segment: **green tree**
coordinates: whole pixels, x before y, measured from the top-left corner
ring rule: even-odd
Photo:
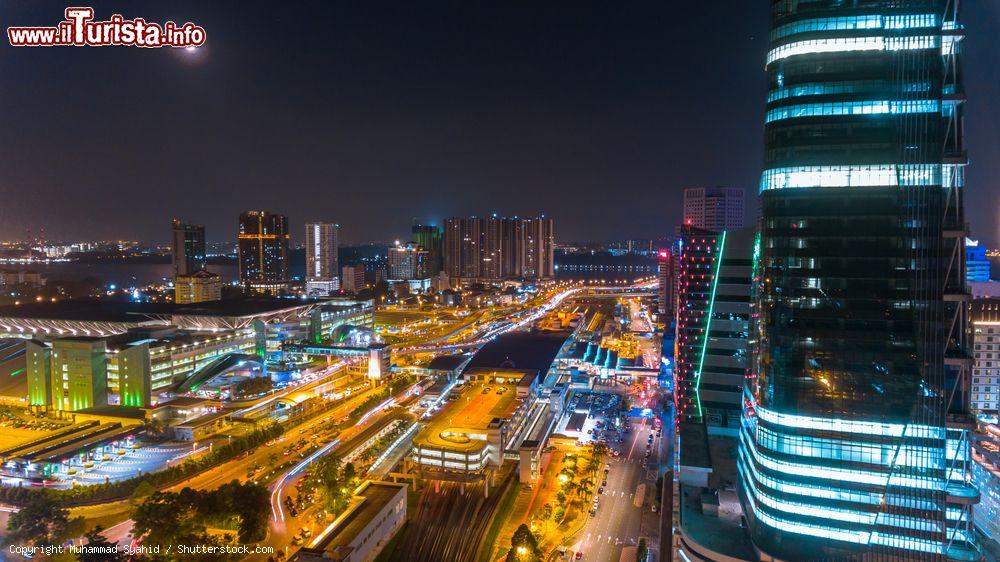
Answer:
[[[534,536],[529,527],[525,524],[521,524],[517,529],[511,539],[511,548],[508,552],[506,559],[507,562],[540,562],[542,559],[542,554],[538,546],[537,540]]]
[[[57,544],[65,540],[70,523],[68,510],[60,506],[50,494],[38,494],[31,497],[21,509],[9,517],[7,527],[11,542],[26,542],[38,546]]]
[[[88,549],[78,552],[77,559],[80,562],[126,562],[127,558],[123,552],[115,551],[115,544],[102,535],[103,528],[99,525],[84,535],[87,540],[86,547]]]
[[[167,492],[156,492],[131,511],[131,517],[134,523],[132,535],[147,545],[154,546],[159,545],[165,548],[170,545],[182,543],[187,539],[204,534],[204,525],[199,525],[194,516],[196,507],[182,500],[179,494]]]

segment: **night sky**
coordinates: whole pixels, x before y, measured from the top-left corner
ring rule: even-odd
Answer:
[[[255,207],[289,215],[296,239],[308,219],[340,222],[344,241],[391,240],[405,235],[413,219],[436,220],[455,214],[548,214],[554,217],[560,242],[663,236],[678,222],[681,188],[704,185],[738,185],[754,196],[761,165],[768,4],[764,0],[587,2],[503,1],[291,1],[91,2],[100,21],[115,13],[157,21],[195,22],[207,29],[207,45],[194,53],[174,49],[102,48],[12,48],[4,40],[0,50],[0,238],[14,238],[44,226],[49,239],[123,238],[165,242],[173,216],[206,225],[210,241],[233,240],[238,212]],[[1000,193],[1000,46],[1000,3],[990,0],[963,1],[968,32],[964,60],[968,95],[967,142],[971,159],[966,203],[973,236],[998,244]],[[55,25],[67,4],[38,0],[4,0],[0,6],[1,25]]]

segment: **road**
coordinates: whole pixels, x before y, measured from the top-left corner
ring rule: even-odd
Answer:
[[[377,390],[373,389],[352,397],[329,412],[307,421],[286,433],[283,440],[270,447],[264,446],[257,448],[252,455],[235,459],[198,474],[169,488],[168,491],[178,491],[185,487],[197,489],[213,489],[232,480],[246,480],[250,468],[255,465],[267,466],[270,455],[277,455],[282,458],[282,449],[301,436],[314,436],[321,441],[330,433],[322,429],[322,425],[347,415]],[[121,513],[121,501],[74,509],[72,515],[83,515],[89,519]],[[122,544],[131,542],[132,520],[126,520],[106,529],[105,536],[111,541]]]
[[[608,461],[611,466],[604,492],[600,497],[600,507],[579,535],[571,550],[583,553],[583,560],[613,562],[619,560],[624,546],[636,546],[640,537],[646,537],[651,548],[657,544],[660,513],[652,513],[656,477],[670,464],[673,420],[663,419],[664,430],[661,438],[656,438],[651,419],[632,418],[632,430],[625,442],[617,445],[623,454]],[[636,493],[640,484],[645,484],[642,507],[636,507]],[[644,459],[649,435],[653,435],[650,463]]]

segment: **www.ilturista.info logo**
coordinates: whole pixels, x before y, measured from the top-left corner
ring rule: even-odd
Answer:
[[[10,46],[21,47],[76,46],[134,46],[148,48],[170,47],[177,48],[199,47],[205,43],[206,35],[205,29],[190,22],[179,25],[171,21],[161,24],[149,22],[142,18],[128,20],[116,13],[107,21],[93,21],[95,11],[90,7],[66,7],[65,20],[52,27],[8,27],[7,32]]]

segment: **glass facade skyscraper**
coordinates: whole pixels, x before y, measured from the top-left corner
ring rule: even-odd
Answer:
[[[956,0],[772,0],[767,71],[769,82],[765,128],[765,163],[760,185],[761,211],[760,236],[754,254],[754,306],[751,322],[751,358],[744,395],[739,464],[741,497],[753,541],[762,552],[781,560],[974,560],[980,558],[972,535],[971,510],[979,495],[969,482],[968,409],[968,299],[964,268],[963,169],[966,159],[962,138],[963,90],[959,55],[962,33]]]

